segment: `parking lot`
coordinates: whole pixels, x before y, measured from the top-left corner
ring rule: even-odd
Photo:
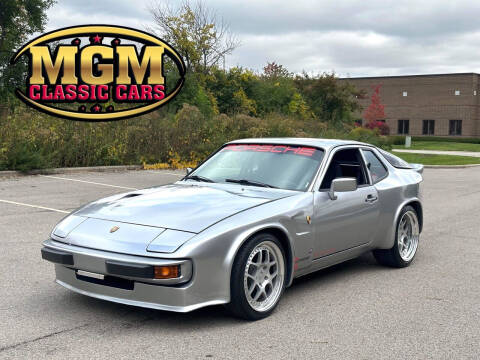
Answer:
[[[81,358],[90,359],[113,358],[203,359],[207,358],[290,359],[322,358],[361,359],[478,359],[480,355],[480,167],[460,169],[426,169],[423,185],[425,223],[417,256],[411,267],[403,269],[389,269],[377,265],[370,254],[299,279],[287,290],[273,316],[261,321],[247,322],[231,318],[221,305],[185,314],[171,313],[111,303],[73,293],[54,283],[54,269],[52,264],[42,260],[40,254],[41,244],[48,236],[54,225],[68,212],[89,201],[112,194],[175,181],[182,173],[171,171],[135,171],[111,173],[82,173],[66,175],[29,176],[0,180],[0,288],[0,358]]]

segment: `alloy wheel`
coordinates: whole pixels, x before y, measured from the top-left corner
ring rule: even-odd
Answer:
[[[399,254],[403,261],[408,262],[412,260],[416,252],[418,246],[419,240],[419,225],[418,220],[416,214],[412,211],[405,212],[400,220],[397,231],[397,241]]]
[[[257,245],[252,251],[249,256],[245,267],[244,278],[244,289],[246,298],[250,306],[255,310],[261,312],[269,311],[277,302],[282,292],[284,280],[285,268],[283,254],[279,247],[274,243],[270,241],[266,241]]]

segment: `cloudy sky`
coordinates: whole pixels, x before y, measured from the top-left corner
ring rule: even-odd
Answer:
[[[226,60],[228,66],[239,65],[260,71],[266,63],[272,61],[282,64],[293,72],[305,71],[313,73],[334,71],[341,76],[368,76],[458,72],[480,72],[480,15],[480,2],[468,0],[448,1],[444,0],[402,1],[378,0],[362,1],[328,0],[204,0],[205,4],[216,11],[229,25],[242,43]],[[154,4],[155,0],[59,0],[49,11],[48,31],[65,26],[96,23],[124,25],[142,29],[152,24],[148,7]],[[174,4],[179,0],[162,0]]]

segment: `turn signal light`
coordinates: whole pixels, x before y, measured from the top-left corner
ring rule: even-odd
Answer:
[[[157,279],[167,279],[176,278],[180,277],[180,265],[171,265],[167,266],[154,266],[154,278]]]

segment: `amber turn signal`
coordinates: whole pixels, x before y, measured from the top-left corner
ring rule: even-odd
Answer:
[[[157,279],[167,279],[176,278],[180,277],[180,265],[171,265],[167,266],[154,266],[154,278]]]

